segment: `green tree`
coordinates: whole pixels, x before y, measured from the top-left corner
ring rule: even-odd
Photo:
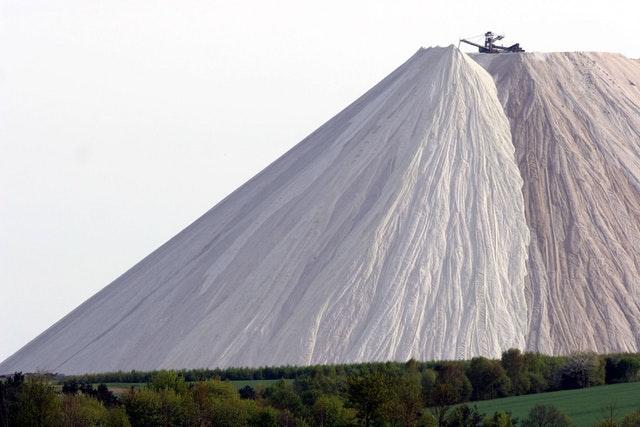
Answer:
[[[179,394],[172,388],[163,387],[156,391],[151,388],[135,390],[132,390],[122,399],[131,423],[134,427],[141,426],[185,426],[197,424],[197,414],[192,397],[189,393]]]
[[[192,392],[192,402],[196,416],[199,421],[198,424],[206,424],[211,422],[215,417],[224,417],[222,413],[226,408],[217,410],[216,405],[219,405],[219,402],[227,400],[240,400],[239,394],[235,387],[228,381],[221,381],[217,379],[197,382],[194,386]]]
[[[159,398],[159,415],[160,423],[159,425],[164,427],[173,426],[190,425],[187,412],[185,413],[183,402],[185,395],[178,394],[174,389],[163,389],[156,392]]]
[[[423,393],[427,398],[425,402],[430,411],[436,420],[438,426],[445,426],[447,415],[453,405],[467,401],[470,396],[472,388],[471,384],[465,373],[463,364],[458,362],[445,362],[436,366],[437,377],[434,385],[430,385],[431,376],[423,375],[422,381],[423,387]],[[424,387],[429,387],[431,391],[426,391]]]
[[[411,370],[397,378],[391,383],[393,396],[388,403],[388,409],[385,410],[389,415],[395,425],[406,426],[415,426],[420,418],[423,406],[422,404],[421,383],[421,376],[416,370]]]
[[[447,425],[446,420],[450,410],[458,401],[458,394],[452,384],[439,382],[435,385],[431,394],[431,398],[429,408],[435,419],[438,427],[442,427]]]
[[[207,396],[216,398],[227,399],[235,399],[239,397],[239,393],[233,385],[233,384],[227,381],[221,381],[216,379],[212,379],[207,381],[199,383],[204,389]]]
[[[530,411],[527,418],[522,421],[522,427],[566,427],[573,426],[569,418],[554,406],[536,405]]]
[[[250,421],[254,419],[256,410],[255,402],[248,400],[244,400],[237,398],[225,399],[213,398],[213,410],[211,417],[208,421],[214,426],[225,427],[241,427],[249,425]]]
[[[421,376],[421,383],[422,395],[424,406],[429,406],[432,401],[432,395],[437,379],[437,374],[435,370],[431,369],[426,369]]]
[[[581,388],[604,384],[605,376],[603,359],[594,353],[586,352],[572,354],[566,361],[560,370],[560,379],[562,388]]]
[[[467,373],[467,375],[472,385],[472,399],[476,400],[493,399],[497,397],[502,397],[507,395],[510,387],[510,382],[504,369],[498,361],[492,360],[482,357],[472,358]]]
[[[185,393],[187,389],[186,383],[183,376],[175,371],[162,370],[155,372],[152,376],[150,386],[154,391],[167,390],[172,390],[179,394]]]
[[[301,399],[294,388],[292,384],[283,380],[280,380],[265,390],[265,395],[267,402],[276,408],[282,410],[287,410],[296,416],[300,415],[303,409],[303,404]]]
[[[525,394],[529,391],[531,384],[531,380],[527,371],[527,362],[524,354],[518,349],[510,349],[502,353],[501,364],[510,380],[511,386],[511,395],[518,395]]]
[[[551,357],[537,353],[524,353],[527,369],[528,377],[530,384],[529,392],[538,393],[558,389],[560,385],[558,381],[558,371],[567,358],[561,357]]]
[[[482,427],[483,417],[475,406],[470,408],[467,404],[456,407],[446,418],[444,424],[448,427]]]
[[[80,394],[66,393],[62,400],[62,424],[66,427],[82,427],[105,426],[108,420],[109,412],[102,403],[92,397]]]
[[[158,393],[150,389],[142,389],[136,390],[132,389],[123,399],[123,403],[132,426],[136,427],[155,426],[162,425],[161,412],[162,403]]]
[[[62,416],[60,401],[56,393],[53,385],[43,376],[31,376],[21,385],[17,394],[16,409],[16,426],[42,427],[59,426]]]
[[[313,412],[314,425],[321,426],[332,426],[339,427],[350,426],[355,424],[356,413],[353,409],[345,407],[344,402],[339,396],[333,395],[321,395],[314,403],[312,412]]]
[[[390,378],[384,372],[375,371],[375,372],[349,377],[347,385],[347,395],[350,406],[357,411],[357,416],[366,427],[370,426],[374,423],[384,420],[385,416],[384,410],[393,397],[390,385]]]
[[[472,390],[472,386],[468,378],[465,373],[464,364],[459,362],[446,362],[439,365],[436,369],[438,376],[437,382],[441,384],[449,384],[454,395],[457,403],[465,402],[469,400]]]

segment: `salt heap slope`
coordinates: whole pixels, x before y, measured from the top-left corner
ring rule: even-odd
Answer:
[[[518,54],[516,55],[478,55],[474,56],[494,77],[506,113],[509,118],[519,166],[525,183],[524,192],[527,219],[531,232],[526,283],[529,309],[528,349],[557,354],[580,350],[611,352],[640,350],[640,62],[615,54],[589,53]]]
[[[0,365],[0,372],[44,370],[67,373],[115,370],[370,361],[469,357],[478,354],[494,356],[507,347],[524,347],[527,323],[524,277],[529,234],[524,214],[522,182],[514,156],[508,120],[502,109],[491,76],[469,57],[452,48],[422,49],[375,87],[160,248]]]

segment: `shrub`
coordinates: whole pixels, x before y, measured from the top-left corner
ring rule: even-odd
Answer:
[[[259,407],[253,415],[249,420],[249,425],[257,427],[276,427],[279,425],[280,415],[279,411],[274,408],[270,407]]]
[[[245,385],[244,387],[240,388],[239,393],[240,397],[243,399],[248,399],[255,400],[257,396],[256,397],[256,392],[254,388],[249,385]]]
[[[356,416],[355,411],[349,408],[345,408],[344,402],[340,397],[333,395],[332,396],[324,395],[317,399],[313,406],[313,418],[315,422],[315,425],[324,426],[349,426],[354,424]]]
[[[604,365],[603,361],[600,357],[593,353],[583,352],[585,353],[575,353],[570,356],[560,370],[560,379],[561,387],[566,389],[577,388],[581,388],[604,384],[605,377],[604,374]]]
[[[187,387],[183,376],[175,371],[162,370],[155,372],[152,376],[150,386],[154,391],[167,390],[172,390],[176,393],[181,394],[186,391]]]
[[[573,426],[569,418],[554,406],[536,405],[530,411],[527,418],[522,421],[522,427],[566,427]]]
[[[231,383],[226,381],[222,381],[215,379],[210,380],[198,383],[205,390],[207,395],[211,397],[223,399],[234,399],[239,398],[239,394],[235,387]]]
[[[109,409],[106,422],[105,427],[130,427],[131,425],[128,417],[124,407],[114,407],[116,408]]]
[[[457,407],[446,417],[444,424],[451,427],[479,427],[482,425],[483,417],[475,406],[471,407],[465,404]]]
[[[629,414],[624,417],[623,418],[620,423],[620,427],[640,427],[640,410],[635,411]]]
[[[632,355],[620,355],[607,357],[605,365],[605,374],[606,384],[637,381],[640,377],[640,357],[637,355]]]

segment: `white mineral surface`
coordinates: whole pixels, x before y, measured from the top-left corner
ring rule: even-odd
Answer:
[[[640,351],[640,63],[617,54],[587,53],[552,53],[513,55],[477,55],[473,56],[494,76],[500,97],[511,123],[511,130],[519,166],[525,185],[523,190],[527,219],[531,232],[526,282],[529,317],[527,344],[528,349],[554,354],[583,350],[603,352]]]
[[[0,372],[45,370],[64,374],[115,370],[273,365],[495,356],[511,346],[558,354],[585,349],[601,351],[640,350],[640,62],[612,54],[512,54],[468,56],[451,47],[422,49],[388,77],[188,227],[0,365]]]

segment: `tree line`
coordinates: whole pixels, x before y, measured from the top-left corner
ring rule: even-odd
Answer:
[[[415,370],[428,375],[455,376],[453,372],[462,379],[455,380],[465,384],[464,391],[460,396],[461,401],[489,399],[499,397],[586,387],[596,385],[630,382],[640,380],[640,353],[625,353],[601,355],[588,352],[575,353],[569,356],[549,356],[537,353],[511,349],[503,352],[501,359],[474,358],[466,361],[433,361],[423,362],[411,360],[407,363],[391,362],[332,365],[292,366],[249,368],[203,369],[176,370],[186,382],[202,381],[210,379],[231,380],[274,380],[313,377],[344,378],[376,372],[386,372],[392,374],[406,370],[408,364]],[[133,371],[127,372],[113,372],[64,377],[69,380],[88,383],[149,383],[156,372]]]
[[[467,361],[366,363],[362,364],[275,368],[138,372],[87,375],[63,378],[61,390],[56,390],[51,376],[15,374],[0,381],[0,426],[85,426],[302,426],[309,425],[332,426],[503,426],[570,425],[570,420],[553,407],[536,407],[524,420],[517,420],[508,413],[481,414],[470,402],[501,397],[640,380],[640,354],[597,355],[592,353],[578,353],[564,357],[554,357],[512,349],[503,353],[501,359],[474,358]],[[107,382],[138,382],[146,384],[116,396],[105,386]],[[237,390],[228,380],[272,379],[279,381],[255,386],[247,385]],[[640,414],[632,415],[625,421],[615,421],[621,426],[640,426]]]

